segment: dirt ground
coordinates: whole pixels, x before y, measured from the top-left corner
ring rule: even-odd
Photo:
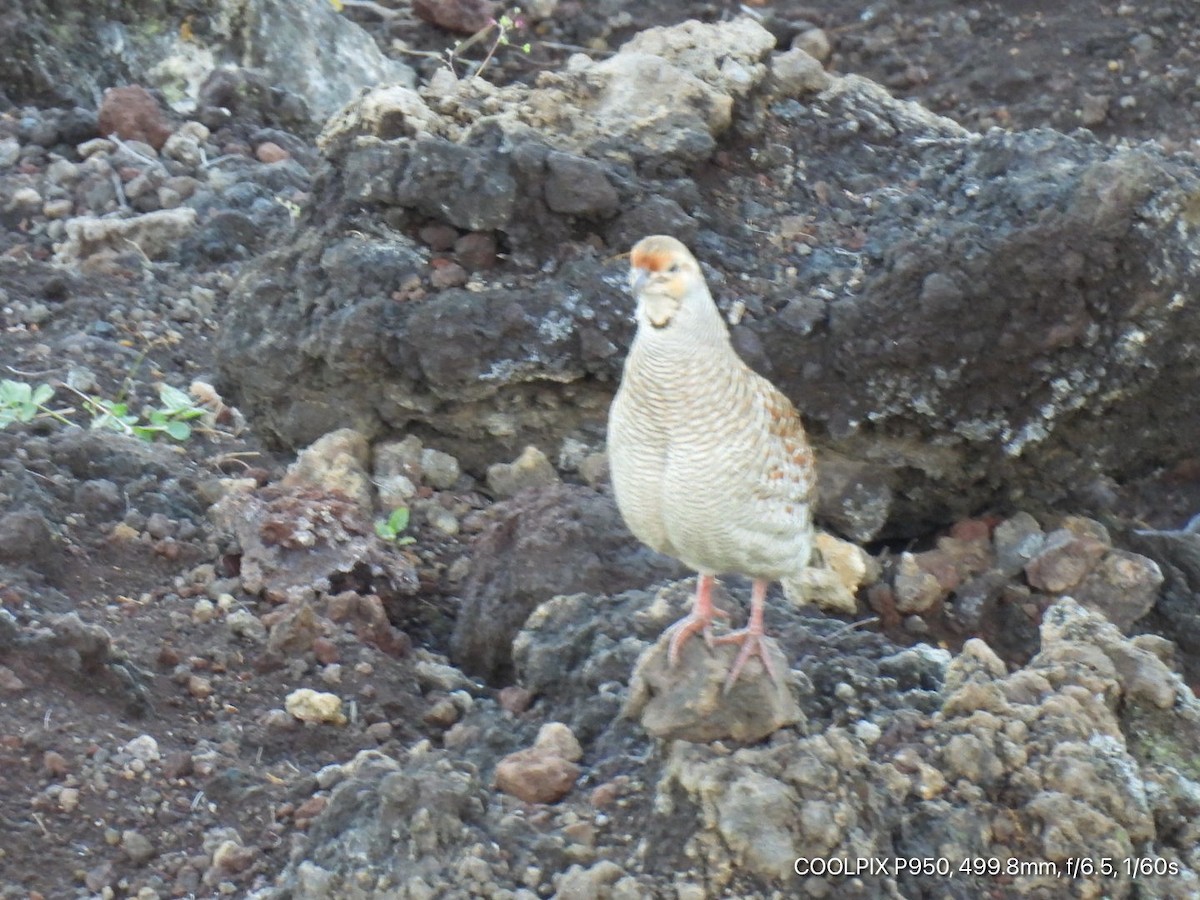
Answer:
[[[230,475],[274,482],[292,457],[270,452],[228,420],[186,441],[144,444],[42,420],[0,431],[4,505],[34,505],[42,520],[6,520],[0,556],[14,576],[0,591],[0,897],[143,896],[236,896],[270,882],[321,805],[313,773],[366,747],[396,750],[443,733],[436,702],[445,692],[395,694],[394,684],[413,682],[413,653],[445,653],[454,605],[454,569],[469,541],[423,526],[406,549],[419,577],[419,599],[395,625],[417,648],[379,649],[345,629],[322,645],[322,663],[338,663],[336,692],[357,699],[356,728],[314,730],[282,726],[276,713],[307,663],[263,658],[210,610],[227,603],[269,618],[272,605],[237,595],[236,564],[204,515],[216,479]],[[861,74],[972,128],[1090,128],[1104,140],[1158,140],[1170,148],[1193,151],[1200,129],[1200,10],[1190,1],[1139,3],[920,0],[875,2],[747,3],[785,48],[794,41],[825,54],[830,69]],[[46,246],[23,234],[19,221],[3,221],[8,258],[0,268],[0,377],[38,383],[68,381],[72,370],[88,369],[97,395],[128,398],[133,408],[155,404],[154,385],[214,381],[209,345],[238,260],[146,262],[131,256],[102,271],[45,266]],[[738,4],[714,2],[648,4],[562,0],[550,17],[520,33],[497,54],[492,77],[525,79],[579,51],[602,54],[642,28],[696,17],[710,21],[739,13]],[[369,9],[348,4],[346,13],[373,33],[383,48],[440,54],[455,38],[406,14],[383,20]],[[46,320],[14,312],[14,301],[50,307]],[[441,62],[409,53],[405,59],[427,77]],[[49,617],[74,611],[82,624],[48,626]],[[146,763],[161,758],[167,778],[150,778]],[[482,507],[484,498],[464,491],[464,507]],[[65,388],[56,395],[64,407],[79,404]]]

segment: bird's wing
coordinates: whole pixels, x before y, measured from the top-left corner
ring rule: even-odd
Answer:
[[[762,500],[772,500],[790,506],[811,503],[815,491],[816,481],[815,460],[799,415],[790,400],[771,383],[755,373],[751,373],[755,384],[756,417],[762,424],[763,441],[761,478],[758,493]]]

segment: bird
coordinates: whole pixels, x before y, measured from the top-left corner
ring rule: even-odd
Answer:
[[[734,350],[728,328],[713,299],[698,261],[681,241],[665,234],[642,238],[630,251],[629,285],[636,302],[636,331],[608,414],[607,443],[611,481],[618,510],[634,536],[654,550],[676,558],[699,574],[691,612],[668,629],[668,664],[677,665],[682,646],[699,632],[709,645],[735,643],[741,648],[727,674],[725,691],[736,683],[746,663],[757,656],[774,682],[779,680],[765,645],[764,606],[770,582],[801,577],[812,554],[816,472],[815,459],[799,415],[791,401],[767,379],[754,372]],[[711,603],[716,576],[737,573],[752,578],[751,609],[746,627],[714,638],[713,620],[729,617]]]

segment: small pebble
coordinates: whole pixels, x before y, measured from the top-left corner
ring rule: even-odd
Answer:
[[[464,285],[468,280],[468,273],[460,264],[450,261],[435,261],[429,279],[431,287],[438,291]]]
[[[206,699],[213,694],[214,690],[211,680],[203,676],[196,675],[192,675],[188,677],[187,688],[190,694],[197,699]]]
[[[515,715],[525,712],[532,705],[533,695],[528,689],[515,685],[510,685],[501,689],[498,696],[499,705],[506,711]]]
[[[379,743],[383,743],[391,738],[393,731],[392,725],[388,722],[376,722],[365,729],[366,736]]]
[[[78,807],[80,798],[80,791],[75,788],[65,788],[58,794],[58,806],[64,812],[70,813]]]
[[[308,688],[303,688],[294,691],[288,695],[285,701],[285,710],[297,719],[306,723],[344,725],[347,720],[342,710],[342,699],[336,695],[323,692],[318,692]]]
[[[49,200],[43,205],[42,214],[49,219],[60,219],[68,217],[72,214],[74,207],[73,201],[64,198],[62,199]]]
[[[426,448],[421,451],[420,461],[425,483],[438,490],[449,490],[453,488],[461,474],[459,462],[453,455],[430,448]]]
[[[447,509],[435,504],[426,511],[426,517],[429,524],[434,528],[442,533],[450,536],[457,535],[460,530],[460,524],[457,518]]]
[[[68,773],[69,769],[66,759],[59,752],[52,750],[47,750],[43,755],[43,767],[46,772],[53,777],[60,777]]]
[[[267,164],[277,163],[290,158],[290,153],[275,143],[270,141],[266,141],[258,145],[255,151],[256,158],[261,162]]]
[[[121,836],[121,847],[134,864],[139,865],[147,862],[157,854],[150,841],[139,832],[132,830],[125,830]]]

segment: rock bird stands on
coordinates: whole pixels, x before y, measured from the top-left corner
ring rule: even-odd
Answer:
[[[735,683],[746,661],[758,655],[771,678],[778,680],[764,643],[763,609],[769,582],[801,575],[811,555],[815,473],[813,457],[797,412],[784,394],[746,365],[732,347],[728,329],[711,296],[698,263],[682,243],[665,235],[641,239],[631,252],[631,289],[637,301],[637,330],[609,416],[608,449],[615,497],[623,518],[635,536],[654,549],[677,558],[700,573],[692,613],[671,626],[668,661],[674,666],[684,643],[699,631],[709,643],[738,643],[742,647],[726,679],[726,690]],[[714,638],[710,632],[714,617],[727,615],[713,607],[711,596],[715,575],[739,573],[754,578],[748,627]]]

